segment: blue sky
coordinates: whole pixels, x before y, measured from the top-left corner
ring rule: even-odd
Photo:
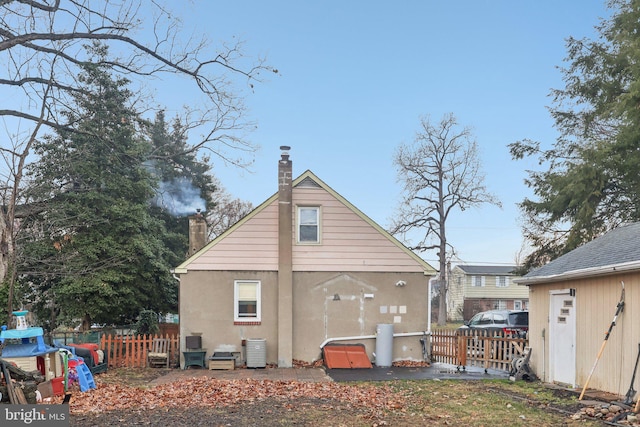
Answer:
[[[487,188],[503,203],[503,209],[486,205],[478,209],[453,213],[448,224],[448,238],[463,262],[478,264],[512,264],[522,246],[520,219],[516,204],[530,193],[524,184],[525,170],[537,166],[531,161],[511,161],[506,144],[527,138],[551,146],[557,135],[547,108],[551,104],[550,89],[564,87],[558,67],[564,63],[566,37],[596,37],[594,27],[608,12],[603,1],[566,0],[525,2],[509,0],[391,1],[238,1],[185,3],[179,13],[189,29],[206,32],[212,40],[243,39],[247,55],[267,57],[268,63],[279,70],[279,75],[268,76],[245,98],[250,117],[259,126],[247,137],[260,147],[250,173],[216,162],[214,171],[229,193],[256,206],[277,191],[277,164],[281,145],[290,145],[295,177],[309,169],[380,225],[387,228],[400,200],[401,187],[391,160],[398,144],[411,141],[419,129],[421,115],[436,121],[451,111],[462,125],[471,127],[479,147]],[[435,253],[424,253],[423,258],[436,266]],[[171,98],[171,90],[159,94],[160,101]]]

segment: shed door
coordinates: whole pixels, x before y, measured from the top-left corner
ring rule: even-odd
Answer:
[[[575,296],[568,290],[550,291],[549,330],[549,365],[550,382],[556,382],[575,387],[576,365],[576,329]]]

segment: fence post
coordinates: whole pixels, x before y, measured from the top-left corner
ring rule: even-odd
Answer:
[[[466,331],[462,331],[460,334],[456,334],[457,346],[456,362],[458,366],[462,366],[465,367],[467,362],[466,360],[467,356],[467,336]]]

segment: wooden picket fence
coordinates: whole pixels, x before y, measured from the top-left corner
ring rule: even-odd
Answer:
[[[108,368],[117,367],[139,368],[148,366],[147,355],[151,348],[153,340],[157,338],[169,339],[170,343],[170,367],[177,367],[179,364],[179,335],[171,334],[157,335],[102,335],[100,342],[100,347],[108,356]]]
[[[458,340],[456,330],[440,329],[433,329],[431,336],[431,355],[433,361],[455,365],[459,365],[458,352]]]
[[[474,366],[492,369],[510,371],[513,359],[522,356],[528,344],[528,339],[517,337],[497,331],[471,330],[457,330],[437,329],[432,332],[431,340],[432,344],[431,349],[432,360],[436,362],[448,363],[459,367]]]
[[[445,329],[434,329],[431,335],[431,354],[433,362],[440,362],[455,365],[461,368],[467,366],[477,366],[485,369],[510,370],[512,360],[517,357],[522,356],[528,343],[528,339],[515,337],[497,332],[491,332],[479,330],[468,330],[464,331]],[[179,367],[179,335],[171,334],[155,335],[102,335],[100,342],[100,348],[108,354],[108,367],[120,367],[139,368],[148,366],[147,355],[151,348],[154,338],[170,339],[170,367]]]

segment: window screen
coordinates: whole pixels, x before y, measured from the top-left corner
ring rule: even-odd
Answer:
[[[298,242],[319,242],[319,207],[301,207],[298,211],[298,221],[299,225],[298,230]]]
[[[235,281],[235,320],[260,320],[260,281]]]

